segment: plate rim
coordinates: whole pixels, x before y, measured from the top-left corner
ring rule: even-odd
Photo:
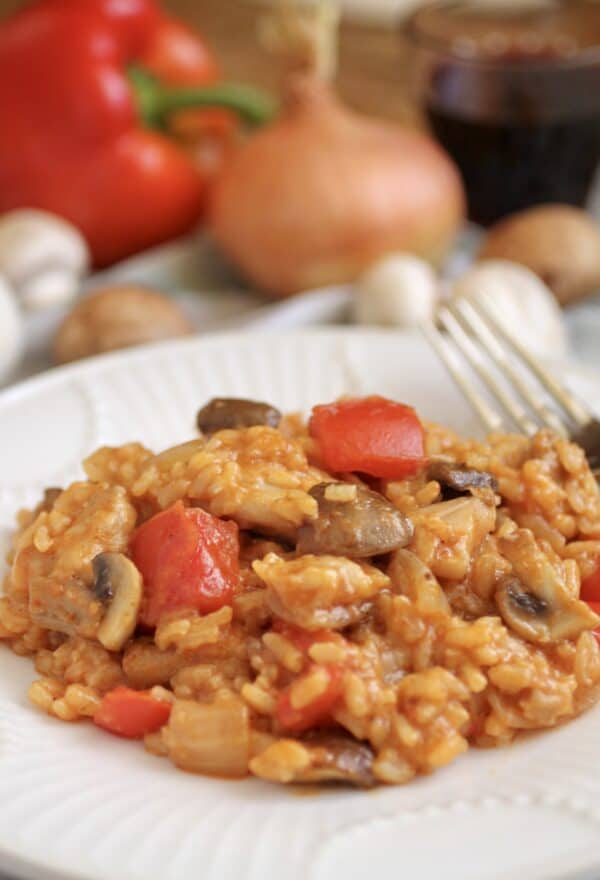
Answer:
[[[96,355],[65,364],[54,366],[38,374],[26,378],[0,389],[0,406],[12,401],[21,395],[51,386],[65,378],[88,374],[114,367],[131,360],[142,360],[156,354],[169,354],[180,349],[186,351],[205,344],[231,343],[274,338],[311,339],[376,338],[380,336],[388,338],[409,339],[419,339],[428,344],[417,328],[404,328],[377,326],[318,326],[293,330],[274,328],[268,329],[224,330],[139,345]],[[550,359],[543,361],[557,368],[566,369],[600,382],[600,369],[579,363],[575,358],[569,357],[565,359]]]
[[[42,393],[47,389],[81,376],[88,376],[129,365],[141,365],[148,359],[161,356],[172,357],[181,351],[186,352],[208,345],[243,343],[247,345],[254,341],[267,340],[275,335],[278,339],[315,340],[365,339],[373,341],[380,337],[403,339],[414,339],[421,336],[417,331],[394,328],[322,327],[295,330],[267,330],[225,331],[160,342],[109,353],[51,369],[0,391],[0,411],[30,394]],[[0,845],[0,872],[8,870],[10,876],[27,880],[85,880],[90,874],[60,867],[55,863],[44,864],[27,858]],[[562,875],[561,880],[589,880],[597,871],[600,875],[600,858],[590,848],[586,847],[573,853],[574,857],[590,850],[590,856],[597,856],[583,867]],[[568,373],[577,374],[600,384],[600,370],[579,364],[570,359],[560,363],[567,368]],[[548,880],[556,877],[553,873],[548,875]]]

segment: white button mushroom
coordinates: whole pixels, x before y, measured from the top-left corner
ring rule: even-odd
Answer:
[[[505,260],[489,260],[476,264],[455,282],[451,292],[454,297],[463,297],[486,302],[499,322],[535,354],[543,356],[562,357],[567,354],[568,346],[567,333],[560,308],[547,286],[531,271],[520,265]]]
[[[24,337],[23,322],[14,292],[6,280],[0,277],[0,385],[9,378],[22,356],[24,345]]]
[[[82,279],[89,267],[90,258],[88,246],[79,231],[70,223],[50,213],[31,209],[24,209],[7,213],[0,218],[0,271],[10,282],[23,306],[29,309],[39,309],[67,303],[78,293]]]
[[[355,320],[362,324],[411,327],[432,319],[438,295],[438,285],[434,271],[426,262],[414,256],[406,254],[393,254],[377,262],[359,278],[355,286],[354,309]]]

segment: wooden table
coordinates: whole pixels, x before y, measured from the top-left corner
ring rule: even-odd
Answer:
[[[405,121],[415,121],[416,115],[407,94],[407,60],[404,55],[397,30],[388,27],[348,21],[341,26],[338,89],[346,101],[358,109],[374,114]],[[201,28],[220,58],[227,77],[261,85],[274,90],[278,88],[280,73],[272,58],[259,48],[256,36],[256,22],[264,7],[252,0],[162,0],[165,7]],[[1,16],[24,4],[24,0],[0,0]]]

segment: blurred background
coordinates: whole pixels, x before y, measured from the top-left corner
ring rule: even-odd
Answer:
[[[399,50],[398,21],[415,4],[415,0],[344,0],[342,7],[344,15],[340,33],[340,60],[338,85],[342,94],[357,107],[403,120],[415,118],[415,108],[406,94],[407,64]],[[265,4],[244,0],[164,0],[163,7],[199,28],[216,51],[229,78],[247,80],[266,87],[276,87],[278,80],[273,61],[261,48],[256,37],[257,22],[265,10]],[[0,0],[0,15],[5,15],[26,4],[27,0]]]
[[[0,131],[0,385],[59,363],[155,339],[240,326],[282,328],[323,323],[362,323],[404,327],[432,318],[443,298],[487,290],[540,354],[577,354],[592,363],[600,363],[600,186],[600,2],[593,0],[340,0],[131,0],[131,28],[115,21],[109,0],[0,0],[0,105],[11,122]],[[105,67],[93,58],[93,42],[101,27],[120,53]]]

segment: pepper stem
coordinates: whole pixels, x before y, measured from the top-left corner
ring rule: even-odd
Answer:
[[[275,116],[277,109],[276,102],[267,94],[257,89],[244,85],[224,83],[199,87],[170,87],[165,85],[142,68],[134,67],[129,70],[129,79],[137,99],[140,114],[145,124],[152,128],[163,128],[168,117],[173,113],[187,109],[206,107],[216,107],[229,109],[235,112],[246,122],[252,125],[260,125],[270,121]]]

